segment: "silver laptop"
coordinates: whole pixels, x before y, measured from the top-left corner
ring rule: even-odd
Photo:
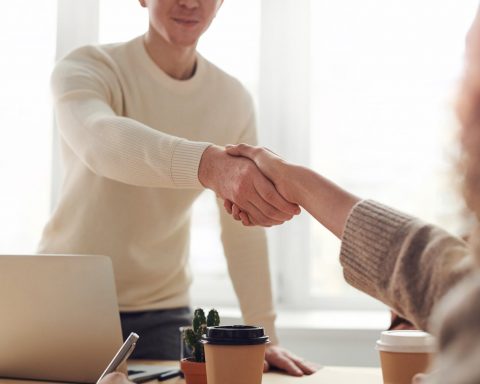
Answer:
[[[103,256],[69,255],[0,255],[0,377],[83,383],[95,383],[122,343],[121,328],[112,266],[110,258]],[[138,382],[155,377],[166,371],[170,371],[176,367],[128,366],[133,373],[130,378]]]

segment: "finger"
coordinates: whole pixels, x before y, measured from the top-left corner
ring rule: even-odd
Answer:
[[[240,221],[241,221],[240,213],[241,211],[237,204],[233,204],[232,210],[232,214],[235,220]]]
[[[227,212],[231,215],[232,213],[232,209],[233,203],[229,200],[224,200],[224,207]]]
[[[304,374],[309,375],[313,374],[321,368],[319,365],[306,361],[294,355],[289,355],[290,359],[297,365],[297,367],[301,369]]]
[[[314,371],[309,373],[311,373],[315,372],[322,367],[319,366],[319,365],[308,361],[285,349],[284,353],[286,357],[293,361],[294,363],[306,373],[305,371],[311,371],[313,370]]]
[[[253,226],[258,225],[252,217],[245,211],[241,211],[240,213],[240,217],[244,226]]]
[[[254,221],[254,220],[249,214],[245,212],[247,216],[248,220],[250,224],[250,226],[254,226],[257,225]]]
[[[239,215],[241,221],[244,226],[253,226],[255,225],[253,221],[248,215],[246,212],[241,211]]]
[[[274,225],[278,225],[283,224],[284,220],[277,220],[273,218],[267,216],[261,211],[270,209],[271,212],[272,207],[268,208],[263,200],[259,197],[255,199],[255,204],[248,200],[245,204],[245,209],[244,209],[249,216],[252,220],[251,221],[253,224],[262,226],[267,227]]]
[[[263,372],[268,372],[270,368],[270,365],[269,364],[265,359],[264,362]]]
[[[234,156],[240,156],[247,157],[253,160],[255,153],[255,147],[253,147],[247,144],[240,144],[236,145],[228,145],[225,147],[228,154]]]
[[[259,204],[259,208],[264,215],[278,221],[286,221],[291,219],[296,214],[300,213],[300,208],[295,204],[290,203],[282,197],[271,182],[264,178],[261,178],[253,181],[255,190],[261,199],[256,199],[254,203]]]
[[[303,371],[290,359],[284,354],[273,354],[268,362],[272,365],[287,372],[289,374],[295,376],[303,376]]]
[[[254,179],[254,185],[257,191],[262,197],[265,200],[277,209],[282,212],[288,215],[296,215],[300,213],[300,207],[296,204],[290,202],[285,199],[277,190],[270,180],[264,177]]]

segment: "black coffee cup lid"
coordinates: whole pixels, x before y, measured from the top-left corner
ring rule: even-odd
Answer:
[[[263,344],[269,342],[269,337],[265,335],[263,327],[240,325],[235,325],[233,326],[222,326],[208,327],[206,335],[203,335],[202,342],[210,344],[231,345],[248,345]]]

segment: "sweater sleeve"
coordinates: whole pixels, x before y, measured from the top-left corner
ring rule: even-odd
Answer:
[[[132,185],[149,187],[186,188],[203,188],[198,179],[198,168],[203,151],[211,144],[191,141],[158,131],[133,119],[121,116],[118,112],[121,108],[122,98],[122,91],[112,68],[114,64],[110,62],[107,57],[92,47],[86,47],[75,52],[58,63],[52,75],[52,86],[57,124],[62,138],[79,159],[93,172],[101,176]]]
[[[340,258],[346,280],[353,286],[380,300],[414,323],[419,328],[429,330],[429,319],[433,307],[448,290],[464,277],[472,268],[472,260],[468,253],[467,243],[451,235],[439,228],[375,202],[366,200],[359,203],[354,207],[347,221],[342,240],[341,253]]]

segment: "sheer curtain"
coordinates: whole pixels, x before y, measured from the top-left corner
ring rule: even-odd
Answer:
[[[477,0],[414,1],[370,0],[227,0],[198,49],[204,56],[241,80],[252,93],[257,103],[260,143],[292,161],[309,166],[363,197],[370,197],[423,217],[457,232],[462,230],[458,216],[459,208],[452,181],[452,158],[455,151],[455,122],[451,112],[451,103],[462,61],[464,36],[475,12]],[[321,309],[360,309],[381,307],[344,284],[338,261],[339,242],[306,214],[283,226],[268,230],[276,298],[284,308]],[[103,43],[126,40],[146,30],[146,13],[134,0],[90,0],[79,3],[72,0],[62,0],[63,8],[59,41],[72,49],[74,45],[96,41]],[[194,299],[200,303],[234,305],[235,301],[223,260],[213,194],[203,194],[196,206],[192,229],[192,266],[196,278],[193,289]]]
[[[260,94],[260,124],[263,143],[287,158],[309,166],[362,197],[373,198],[443,226],[455,233],[462,233],[461,205],[455,189],[455,122],[451,106],[462,65],[464,37],[477,7],[477,0],[414,1],[357,0],[330,0],[288,1],[262,0],[262,48]],[[277,263],[279,297],[289,306],[304,308],[381,308],[377,304],[350,288],[343,280],[338,258],[340,242],[318,224],[305,215],[298,220],[272,232],[272,246]]]
[[[54,63],[56,24],[56,1],[41,2],[34,0],[27,0],[19,2],[1,2],[0,7],[0,42],[2,49],[2,59],[0,63],[0,165],[1,184],[0,201],[0,253],[32,253],[36,248],[40,234],[49,213],[50,203],[50,196],[52,121],[49,86],[49,75]]]

